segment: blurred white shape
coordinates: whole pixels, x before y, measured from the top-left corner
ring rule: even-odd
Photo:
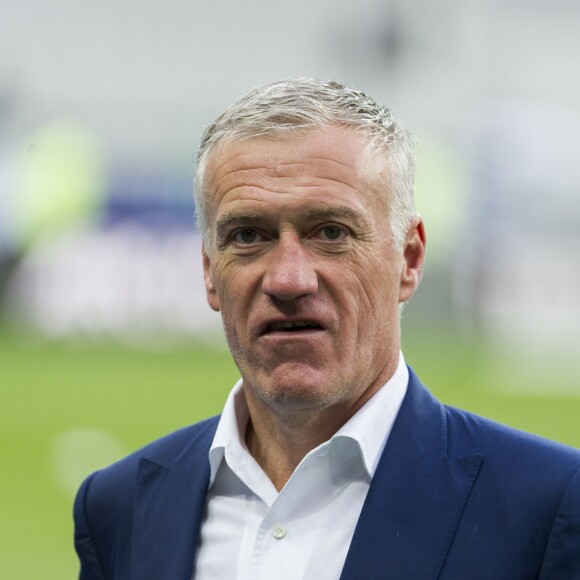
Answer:
[[[463,255],[457,260],[455,296],[464,313],[476,319],[478,328],[502,348],[532,356],[559,353],[576,356],[580,351],[580,341],[577,336],[580,325],[580,302],[577,297],[580,286],[580,181],[580,140],[580,111],[540,101],[505,100],[489,104],[481,122],[479,148],[474,158],[479,170],[478,195],[471,207],[470,226],[463,245]]]
[[[580,341],[577,334],[580,323],[580,303],[578,296],[580,285],[580,266],[575,257],[580,255],[580,239],[547,239],[540,237],[517,235],[507,235],[502,239],[508,252],[498,252],[487,266],[485,280],[479,290],[485,298],[481,303],[484,326],[488,333],[511,345],[511,349],[529,353],[530,348],[543,353],[550,350],[568,350],[580,354]]]
[[[15,273],[8,287],[8,306],[15,322],[25,322],[52,337],[65,337],[69,335],[161,342],[165,340],[202,336],[212,341],[221,335],[221,318],[207,306],[204,286],[200,240],[195,234],[186,232],[151,232],[141,227],[132,226],[106,231],[81,231],[71,232],[47,244],[36,247],[26,256]]]
[[[129,449],[125,442],[112,433],[100,429],[84,427],[68,429],[57,434],[50,442],[50,463],[56,483],[64,492],[70,495],[75,493],[82,482],[89,474],[118,460],[129,453]]]

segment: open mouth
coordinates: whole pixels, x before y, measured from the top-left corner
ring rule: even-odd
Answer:
[[[303,331],[322,330],[323,328],[321,325],[315,322],[307,321],[278,321],[270,323],[266,328],[265,334],[273,332],[282,332],[289,333]]]

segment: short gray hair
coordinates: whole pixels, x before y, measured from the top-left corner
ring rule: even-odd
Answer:
[[[415,163],[413,138],[387,108],[382,106],[362,92],[336,82],[305,78],[296,78],[269,83],[253,90],[241,98],[214,121],[204,132],[198,152],[194,192],[198,228],[207,244],[210,240],[205,187],[205,174],[209,157],[216,144],[275,134],[306,131],[338,126],[350,128],[368,137],[370,142],[383,151],[390,170],[390,183],[385,184],[385,195],[392,191],[390,223],[395,243],[402,248],[414,209],[414,183]]]

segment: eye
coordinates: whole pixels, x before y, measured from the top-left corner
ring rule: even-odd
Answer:
[[[343,239],[347,237],[348,233],[345,228],[337,225],[330,224],[322,227],[318,230],[317,235],[322,239],[326,241],[338,241]]]
[[[261,235],[255,230],[250,228],[246,228],[235,231],[232,236],[233,241],[239,244],[243,245],[252,244],[261,241]]]

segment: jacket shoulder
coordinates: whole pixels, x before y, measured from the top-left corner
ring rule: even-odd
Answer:
[[[218,418],[214,417],[170,434],[147,445],[108,467],[94,473],[85,480],[77,494],[74,507],[75,533],[75,545],[81,564],[81,579],[94,580],[108,577],[114,573],[115,577],[129,577],[124,567],[128,566],[131,541],[133,510],[135,502],[139,468],[144,460],[162,470],[184,459],[191,468],[192,476],[201,481],[209,478],[209,461],[205,460],[217,426]]]
[[[140,462],[144,459],[166,467],[177,461],[188,451],[196,447],[209,450],[220,417],[213,417],[187,427],[182,428],[150,443],[111,465],[94,473],[87,478],[80,489],[77,498],[77,504],[84,498],[85,503],[90,498],[93,505],[101,503],[105,504],[110,508],[114,503],[120,506],[132,504],[129,500],[133,490]]]
[[[519,430],[453,407],[444,406],[447,425],[447,445],[449,457],[460,457],[478,453],[484,454],[481,479],[493,478],[497,481],[503,481],[505,486],[519,489],[523,494],[529,493],[530,498],[542,496],[550,488],[558,496],[564,491],[569,483],[580,470],[580,450],[566,445]]]
[[[468,454],[473,442],[477,442],[481,452],[498,452],[501,448],[501,453],[505,455],[527,451],[527,457],[536,455],[544,459],[552,456],[561,462],[568,462],[580,466],[580,450],[570,446],[516,429],[470,412],[450,406],[444,405],[447,422],[447,432],[449,448],[457,450],[458,455]]]
[[[446,561],[446,571],[461,570],[469,556],[471,564],[480,558],[480,554],[494,553],[494,562],[482,558],[480,568],[494,578],[502,570],[502,577],[566,578],[577,578],[580,571],[580,553],[577,548],[580,535],[580,450],[497,423],[468,412],[444,406],[447,428],[449,457],[453,459],[480,452],[482,459],[481,466],[468,500],[454,542],[454,548]]]

